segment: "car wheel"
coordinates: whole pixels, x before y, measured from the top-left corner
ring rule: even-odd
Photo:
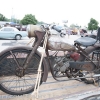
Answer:
[[[15,38],[17,40],[21,40],[22,35],[21,37],[21,35],[16,35]]]
[[[84,36],[87,37],[88,37],[88,35]]]

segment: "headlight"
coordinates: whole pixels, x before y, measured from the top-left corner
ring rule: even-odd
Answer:
[[[43,31],[39,25],[27,25],[27,29],[26,29],[28,33],[28,37],[30,38],[31,37],[36,37],[36,34],[35,36],[34,31],[37,31],[35,30],[39,31]]]

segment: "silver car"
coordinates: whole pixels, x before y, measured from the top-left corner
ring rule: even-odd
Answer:
[[[17,28],[13,27],[4,27],[0,29],[0,38],[3,39],[14,39],[19,40],[23,37],[27,37],[28,36],[27,31],[19,31]]]

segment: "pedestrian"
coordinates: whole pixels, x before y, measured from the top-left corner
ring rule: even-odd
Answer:
[[[68,31],[68,39],[71,34],[71,32],[69,28]]]

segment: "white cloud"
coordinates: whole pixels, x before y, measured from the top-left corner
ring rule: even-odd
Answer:
[[[21,19],[23,18],[25,14],[29,14],[31,13],[36,16],[37,19],[41,21],[50,22],[58,22],[62,20],[68,20],[69,24],[73,24],[72,23],[80,25],[87,25],[88,21],[89,23],[90,18],[95,18],[100,24],[100,19],[99,8],[100,10],[99,4],[99,0],[3,0],[1,1],[0,2],[0,13],[4,14],[5,16],[10,18],[12,14],[12,7],[13,9],[13,13],[14,13],[16,17]]]

